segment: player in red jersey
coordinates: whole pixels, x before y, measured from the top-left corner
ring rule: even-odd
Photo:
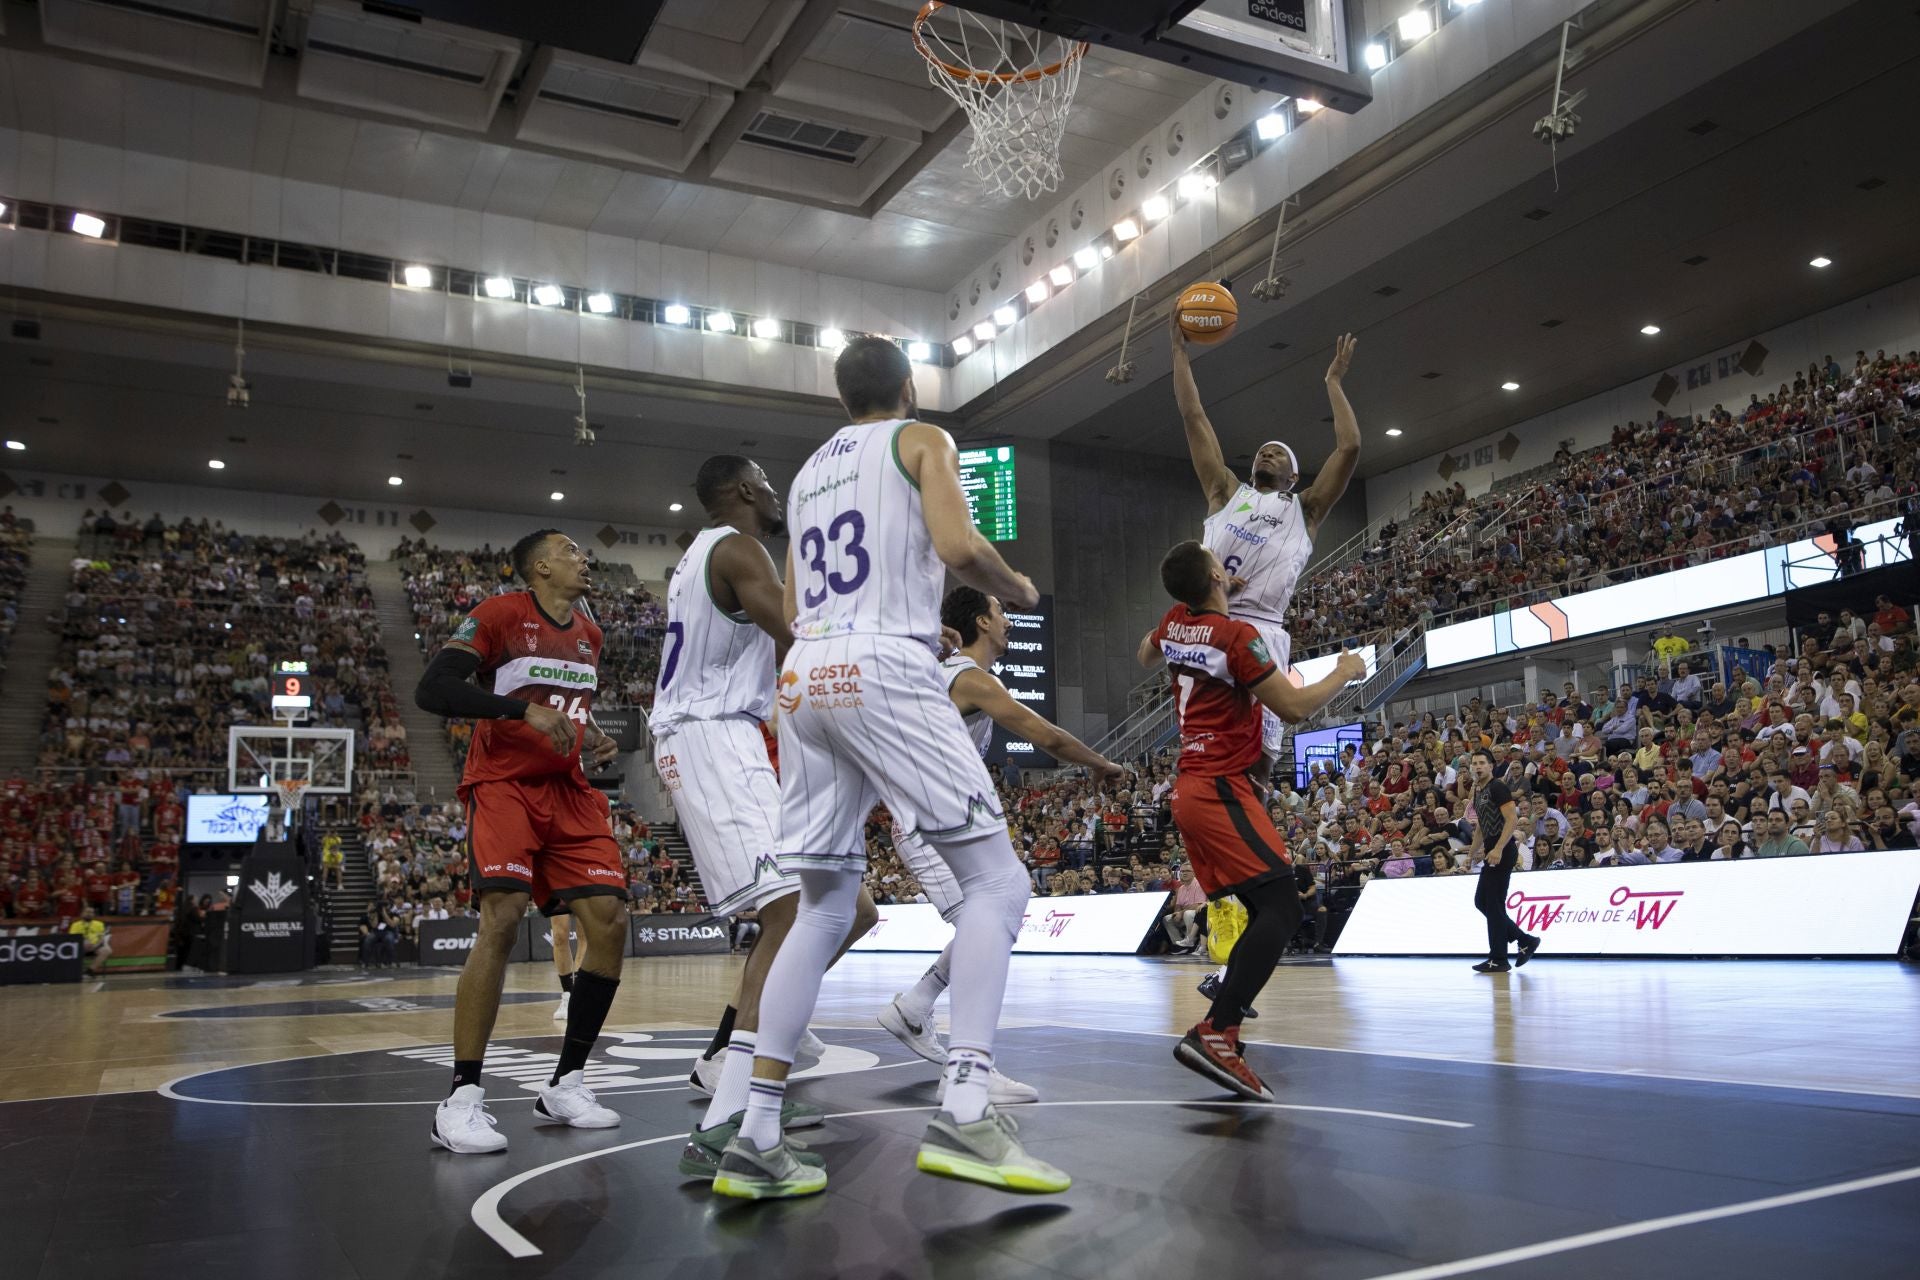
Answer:
[[[534,1110],[547,1121],[585,1128],[614,1128],[620,1117],[598,1103],[583,1081],[583,1068],[617,992],[625,943],[627,886],[623,862],[611,830],[608,800],[584,777],[582,747],[595,768],[611,760],[618,749],[591,719],[603,633],[577,604],[593,586],[586,554],[559,530],[542,529],[519,540],[510,559],[526,590],[487,598],[475,606],[427,668],[414,695],[424,711],[477,720],[459,791],[467,810],[472,885],[480,895],[480,928],[462,973],[456,997],[453,1088],[436,1113],[431,1137],[459,1154],[504,1151],[508,1139],[494,1129],[479,1081],[484,1051],[497,1015],[506,965],[529,900],[547,916],[569,912],[585,942],[585,959],[574,979],[560,1059]],[[476,674],[491,677],[490,693],[469,682]]]
[[[1225,978],[1207,1017],[1190,1030],[1174,1051],[1177,1061],[1233,1091],[1260,1101],[1274,1096],[1241,1055],[1239,1033],[1243,1013],[1272,975],[1285,944],[1301,922],[1302,911],[1284,841],[1271,822],[1250,772],[1262,758],[1262,706],[1289,722],[1305,719],[1324,707],[1343,686],[1365,674],[1364,662],[1356,653],[1343,654],[1328,677],[1301,689],[1290,684],[1252,623],[1227,617],[1230,576],[1216,556],[1198,541],[1177,544],[1161,563],[1163,585],[1178,602],[1141,642],[1138,656],[1144,666],[1163,656],[1173,682],[1181,742],[1172,809],[1196,875],[1211,900],[1232,894],[1244,905],[1249,919],[1229,958]]]

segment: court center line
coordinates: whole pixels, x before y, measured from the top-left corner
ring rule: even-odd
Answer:
[[[1897,1093],[1842,1086],[1826,1086],[1735,1078],[1672,1074],[1642,1070],[1518,1062],[1434,1054],[1411,1053],[1254,1039],[1242,1034],[1243,1043],[1278,1048],[1432,1062],[1612,1076],[1633,1079],[1728,1085],[1818,1093],[1827,1093],[1920,1102],[1920,1094]],[[1046,1025],[1114,1034],[1142,1035],[1179,1039],[1185,1033],[1154,1031],[1058,1021],[1051,1021]]]
[[[1371,1280],[1440,1280],[1686,1226],[1772,1210],[1920,1179],[1920,1165],[1896,1171],[1759,1199],[1637,1222],[1440,1264],[1381,1275]]]
[[[530,1169],[489,1188],[474,1203],[469,1215],[476,1226],[511,1256],[518,1259],[540,1256],[544,1252],[506,1222],[500,1213],[500,1202],[516,1188],[546,1173],[604,1156],[685,1138],[685,1133],[676,1133],[598,1149]],[[1019,1104],[1017,1112],[1047,1107],[1147,1106],[1229,1107],[1238,1109],[1277,1110],[1358,1116],[1455,1129],[1474,1128],[1469,1122],[1353,1108],[1234,1100],[1146,1099],[1089,1100],[1067,1100]],[[937,1105],[874,1108],[825,1115],[824,1120],[937,1111]]]

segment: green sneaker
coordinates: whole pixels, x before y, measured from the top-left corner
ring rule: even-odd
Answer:
[[[922,1171],[1012,1191],[1035,1193],[1063,1192],[1072,1186],[1070,1175],[1026,1153],[1016,1137],[1018,1126],[1014,1119],[990,1107],[982,1120],[961,1126],[948,1112],[938,1111],[927,1127],[915,1163]]]
[[[717,1173],[726,1147],[737,1134],[744,1116],[743,1110],[708,1131],[697,1127],[690,1133],[678,1163],[678,1172],[689,1177],[712,1180]],[[820,1167],[825,1163],[820,1155],[804,1148],[799,1142],[790,1140],[786,1143],[799,1162],[810,1167]]]
[[[781,1114],[781,1124],[783,1131],[811,1128],[823,1125],[825,1116],[823,1109],[798,1101],[788,1101],[783,1104]]]
[[[823,1168],[803,1163],[794,1149],[784,1138],[770,1149],[758,1149],[736,1134],[724,1150],[711,1187],[716,1194],[745,1199],[790,1198],[819,1193],[827,1186],[827,1174]]]

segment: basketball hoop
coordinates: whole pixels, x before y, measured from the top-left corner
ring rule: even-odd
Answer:
[[[273,787],[280,798],[284,809],[290,813],[299,812],[301,799],[309,783],[308,779],[287,777],[274,780]]]
[[[1059,157],[1066,121],[1088,44],[1029,31],[1014,24],[951,8],[959,29],[952,40],[932,28],[930,18],[950,5],[934,2],[923,4],[912,26],[913,47],[929,64],[929,78],[965,111],[974,132],[966,164],[979,180],[1004,196],[1019,193],[1031,199],[1057,188],[1063,173]]]

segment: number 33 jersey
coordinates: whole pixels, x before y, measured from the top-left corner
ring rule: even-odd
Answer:
[[[900,461],[898,437],[910,420],[895,420],[846,425],[814,452],[801,469],[791,489],[788,519],[793,586],[798,611],[792,631],[799,642],[868,634],[912,638],[934,648],[938,642],[940,601],[945,571],[934,550],[923,516],[920,491]]]
[[[578,610],[561,626],[546,617],[528,590],[493,596],[476,605],[450,638],[480,655],[479,675],[483,684],[490,675],[493,693],[547,706],[566,714],[576,724],[575,747],[569,755],[558,754],[546,736],[519,720],[477,720],[462,778],[462,789],[479,782],[540,777],[569,772],[580,773],[580,731],[586,725],[597,685],[597,668],[604,635],[598,625]]]

